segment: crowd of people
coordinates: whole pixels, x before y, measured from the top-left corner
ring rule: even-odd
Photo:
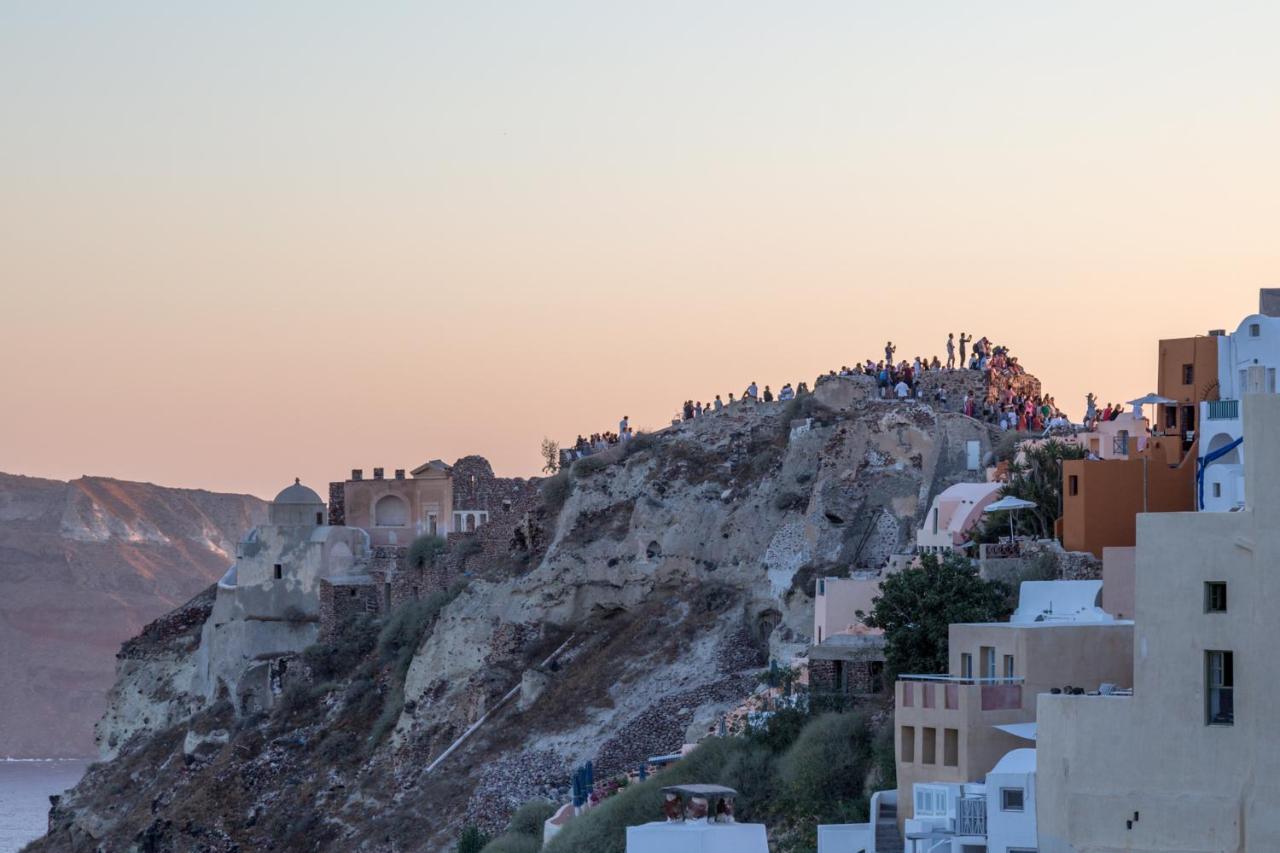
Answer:
[[[1096,430],[1099,423],[1116,420],[1125,412],[1122,404],[1107,403],[1103,409],[1098,409],[1095,394],[1089,393],[1086,399],[1086,411],[1084,421],[1085,428],[1091,431]]]
[[[944,345],[947,358],[918,356],[897,360],[897,346],[891,341],[886,342],[883,360],[867,359],[863,362],[829,371],[828,376],[868,376],[874,378],[881,399],[924,400],[922,379],[929,373],[937,371],[971,370],[985,372],[989,387],[996,378],[1008,380],[1027,373],[1016,357],[1010,354],[1008,347],[995,343],[985,336],[976,338],[967,332],[949,334]],[[967,393],[958,407],[964,414],[996,425],[1002,430],[1045,433],[1072,427],[1071,423],[1050,395],[1026,395],[1014,393],[1012,382],[1004,381],[1000,393],[977,398]],[[761,387],[754,379],[737,398],[731,391],[725,400],[718,394],[708,401],[690,399],[683,402],[671,423],[676,424],[721,412],[740,401],[771,403],[789,401],[810,391],[806,383],[786,383],[776,392],[768,385]],[[587,455],[631,439],[634,434],[625,415],[616,432],[595,433],[589,437],[579,436],[571,449],[571,456]],[[1099,411],[1090,393],[1085,426],[1094,429],[1099,421],[1114,420],[1122,411],[1122,407],[1109,405]],[[937,384],[928,399],[944,409],[949,402],[945,385]]]

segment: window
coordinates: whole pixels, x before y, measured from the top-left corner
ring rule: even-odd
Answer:
[[[1069,475],[1069,486],[1068,491],[1070,496],[1074,496],[1078,495],[1078,475]]]
[[[1177,425],[1177,410],[1176,406],[1164,406],[1164,420],[1165,428],[1170,429],[1176,429]]]
[[[1205,582],[1205,600],[1204,604],[1206,613],[1216,613],[1227,612],[1227,586],[1225,582]]]
[[[1024,811],[1024,790],[1020,788],[1001,788],[1001,811],[1020,812]]]
[[[972,679],[973,675],[973,658],[971,653],[961,653],[961,677],[965,679]]]
[[[901,757],[901,761],[905,763],[911,763],[915,761],[915,728],[912,726],[903,726],[901,730],[900,747]]]
[[[1229,651],[1206,651],[1206,724],[1211,725],[1233,725],[1234,719],[1233,696],[1233,653]]]
[[[825,578],[820,578],[818,581],[818,596],[825,596]]]
[[[1249,325],[1249,337],[1260,337],[1260,324],[1254,323]]]
[[[958,730],[948,728],[944,730],[944,765],[951,767],[958,766]]]
[[[1004,655],[1003,660],[1004,665],[1003,674],[1004,678],[1009,679],[1014,678],[1014,655]]]
[[[925,764],[936,764],[936,728],[930,727],[922,727],[921,750],[922,755],[921,760]]]
[[[357,589],[353,587],[350,588],[348,593],[349,597],[354,598],[357,596]]]
[[[1266,387],[1267,393],[1276,393],[1276,368],[1267,368],[1266,373]]]
[[[936,786],[916,785],[914,789],[914,816],[918,818],[927,817],[947,817],[947,792],[945,787]]]
[[[1187,385],[1193,384],[1194,380],[1194,364],[1184,364],[1182,367],[1182,384]]]
[[[981,677],[986,678],[994,678],[996,675],[996,653],[994,647],[984,646],[980,647],[981,657]]]
[[[932,512],[932,534],[937,536],[938,530],[939,511],[936,507]]]
[[[1221,498],[1221,483],[1216,482],[1211,485],[1213,486],[1212,493],[1213,497],[1217,498]]]
[[[282,574],[283,568],[281,564],[276,563],[273,567],[273,575],[274,579],[278,580],[282,580]]]
[[[315,516],[315,522],[317,526],[323,525],[323,512],[317,512]]]

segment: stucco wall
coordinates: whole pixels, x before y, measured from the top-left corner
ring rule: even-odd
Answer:
[[[1135,696],[1128,698],[1040,696],[1039,702],[1039,826],[1041,851],[1280,850],[1280,741],[1274,734],[1275,709],[1280,705],[1280,684],[1274,668],[1274,617],[1280,602],[1280,486],[1280,397],[1259,395],[1257,407],[1246,408],[1246,437],[1255,436],[1247,481],[1249,508],[1242,512],[1149,514],[1139,518],[1136,562]],[[1234,653],[1234,724],[1229,726],[1206,724],[1205,655],[1209,649]],[[1204,584],[1209,580],[1227,583],[1227,613],[1206,613]]]

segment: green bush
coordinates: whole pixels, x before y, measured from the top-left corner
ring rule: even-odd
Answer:
[[[483,848],[483,853],[539,853],[542,849],[541,839],[526,835],[514,833],[507,833],[492,841]]]
[[[464,828],[459,838],[456,849],[456,853],[480,853],[489,841],[489,837],[473,824]]]
[[[535,799],[527,802],[520,806],[512,816],[507,829],[508,833],[513,833],[529,836],[534,836],[541,839],[545,822],[554,815],[557,809],[556,805],[547,800],[541,799]]]
[[[864,794],[863,783],[871,763],[872,736],[866,717],[856,714],[829,713],[815,718],[805,727],[778,763],[779,783],[797,813],[817,816],[820,822],[848,818],[851,810]]]
[[[574,462],[570,469],[571,476],[579,479],[587,477],[606,468],[610,463],[605,459],[598,455],[592,455],[580,459]]]
[[[416,568],[427,568],[433,565],[436,560],[447,548],[447,542],[444,537],[433,535],[424,535],[416,538],[409,547],[407,553],[407,559],[410,566]]]
[[[317,679],[322,681],[337,679],[345,676],[357,667],[365,656],[373,650],[379,635],[379,622],[370,614],[356,614],[344,620],[328,641],[314,644],[303,651],[302,658]]]
[[[401,605],[392,612],[378,634],[376,643],[380,660],[385,664],[394,664],[395,679],[402,681],[416,652],[426,637],[438,614],[466,588],[466,583],[458,583],[443,591],[438,591],[422,599],[411,600]]]

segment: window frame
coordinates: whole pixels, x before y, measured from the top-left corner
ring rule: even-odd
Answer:
[[[1000,787],[1000,811],[1022,813],[1026,812],[1025,803],[1025,789],[1012,787]],[[1018,799],[1018,805],[1015,807],[1009,806],[1010,794],[1016,794]]]
[[[1226,613],[1228,609],[1227,583],[1223,581],[1205,581],[1204,586],[1204,613]],[[1220,597],[1220,605],[1218,600]]]
[[[949,816],[949,806],[946,786],[915,784],[913,788],[913,817],[918,818],[945,818]],[[930,808],[926,809],[921,808],[922,803],[930,799]]]
[[[1205,686],[1205,717],[1207,726],[1230,727],[1234,725],[1234,656],[1232,650],[1206,650],[1204,654],[1205,668],[1204,674]],[[1223,700],[1224,696],[1227,700],[1227,712],[1222,714]],[[1219,712],[1214,714],[1215,698]],[[1220,682],[1215,685],[1215,674]],[[1220,665],[1214,666],[1217,661]]]

